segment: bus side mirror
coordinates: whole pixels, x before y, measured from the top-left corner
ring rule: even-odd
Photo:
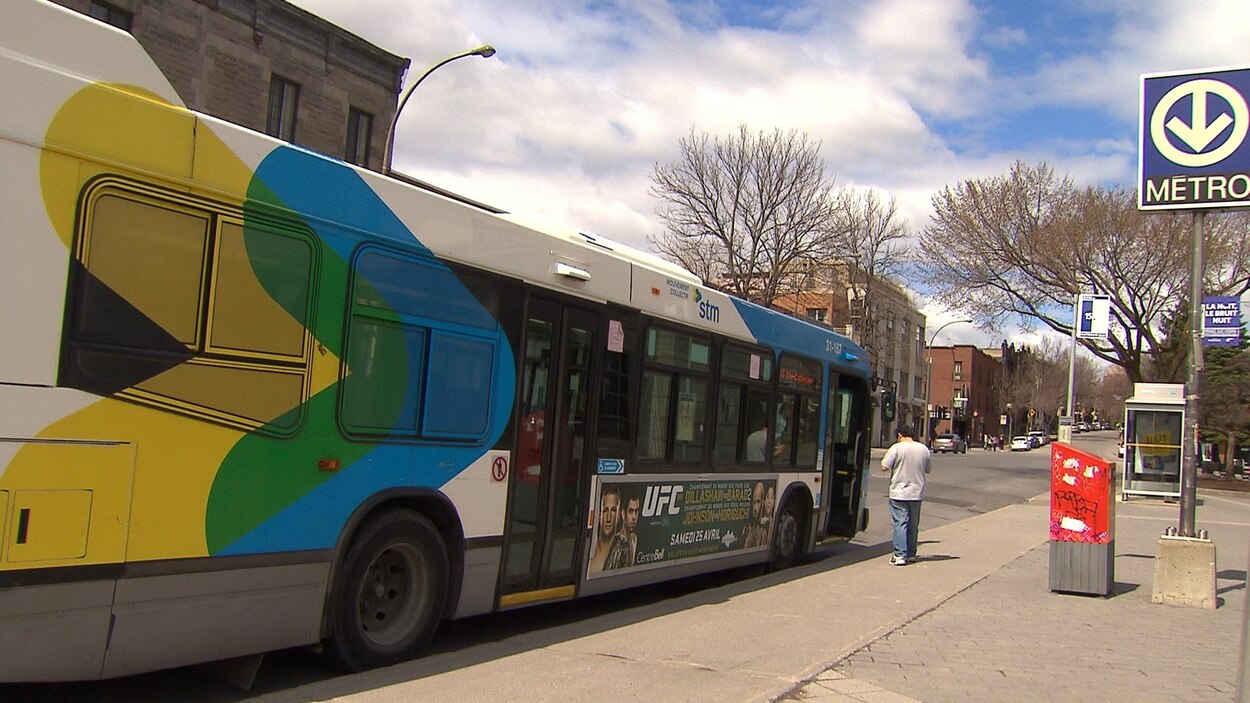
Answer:
[[[896,394],[892,391],[883,391],[881,394],[881,404],[880,402],[881,417],[883,422],[890,422],[894,420],[896,416]]]

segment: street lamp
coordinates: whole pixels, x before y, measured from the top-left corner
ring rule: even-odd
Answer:
[[[404,107],[414,91],[429,75],[442,66],[458,59],[470,56],[480,56],[484,58],[490,58],[497,52],[491,45],[482,45],[472,49],[446,58],[426,70],[408,89],[404,94],[390,121],[386,137],[382,168],[384,173],[390,173],[394,138],[398,119]]]
[[[927,358],[925,386],[926,392],[926,409],[923,438],[927,444],[930,439],[932,428],[932,393],[931,389],[932,371],[932,346],[940,332],[948,326],[959,323],[971,323],[972,319],[962,319],[950,321],[940,326],[930,337],[926,346]]]

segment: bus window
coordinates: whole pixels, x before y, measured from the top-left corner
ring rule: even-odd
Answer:
[[[345,433],[356,435],[375,435],[401,439],[424,438],[471,442],[483,440],[488,430],[496,347],[490,314],[472,302],[477,299],[454,272],[431,263],[374,248],[365,248],[355,260],[341,395],[340,418]],[[474,282],[479,291],[491,287],[484,279]],[[455,304],[442,304],[451,298],[461,301]]]
[[[703,379],[681,377],[678,388],[675,423],[673,459],[677,461],[697,461],[701,459],[705,440],[705,426],[704,421],[708,396],[708,382]]]
[[[635,336],[621,327],[621,352],[609,351],[605,354],[603,378],[601,385],[597,427],[598,439],[597,443],[598,457],[606,459],[624,459],[630,455],[632,444],[631,427],[630,376],[635,360],[636,347]]]
[[[820,402],[818,397],[802,396],[799,400],[795,432],[795,456],[794,463],[796,468],[807,469],[816,469],[817,447],[817,442],[820,430],[819,425]]]
[[[758,349],[750,349],[727,343],[721,354],[720,376],[721,380],[716,420],[715,443],[713,450],[713,464],[718,468],[731,470],[743,463],[765,463],[772,452],[773,441],[769,434],[774,424],[770,422],[771,383],[773,375],[773,359],[771,353]]]
[[[645,361],[640,406],[640,418],[638,432],[638,459],[655,461],[666,460],[688,463],[702,460],[706,437],[706,420],[710,382],[710,340],[704,337],[657,327],[647,329]]]
[[[669,420],[668,414],[671,391],[671,379],[668,374],[651,371],[645,371],[643,377],[640,405],[640,419],[638,431],[638,460],[656,460],[665,458],[667,445]]]
[[[778,407],[777,433],[780,452],[776,458],[778,465],[788,465],[797,469],[816,470],[816,447],[819,431],[819,418],[822,388],[822,366],[817,362],[786,354],[781,357],[778,374],[779,387],[781,392]]]
[[[766,391],[753,389],[748,392],[747,411],[747,427],[749,431],[746,435],[744,442],[744,451],[743,462],[748,463],[766,463],[773,452],[774,443],[769,418],[770,393]]]
[[[746,390],[745,384],[722,382],[719,390],[714,434],[715,438],[712,454],[712,458],[714,466],[722,466],[736,463],[738,459],[739,438],[743,432],[742,413]]]
[[[237,211],[221,205],[126,182],[106,180],[91,187],[84,199],[86,206],[78,243],[81,266],[74,271],[75,294],[67,331],[62,383],[69,387],[109,394],[172,411],[277,434],[292,434],[301,422],[309,357],[307,322],[312,296],[313,248],[305,234],[290,223],[244,223]]]

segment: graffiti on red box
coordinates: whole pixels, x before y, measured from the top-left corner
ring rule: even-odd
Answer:
[[[1107,544],[1112,536],[1114,506],[1111,489],[1113,474],[1108,462],[1065,445],[1057,443],[1052,446],[1052,467],[1050,540]]]

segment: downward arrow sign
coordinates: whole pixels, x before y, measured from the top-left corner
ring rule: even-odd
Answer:
[[[1192,92],[1192,109],[1190,125],[1186,125],[1179,117],[1172,117],[1167,123],[1167,128],[1197,153],[1201,153],[1219,134],[1233,122],[1232,118],[1226,113],[1221,112],[1212,122],[1207,123],[1207,89],[1199,88]]]

